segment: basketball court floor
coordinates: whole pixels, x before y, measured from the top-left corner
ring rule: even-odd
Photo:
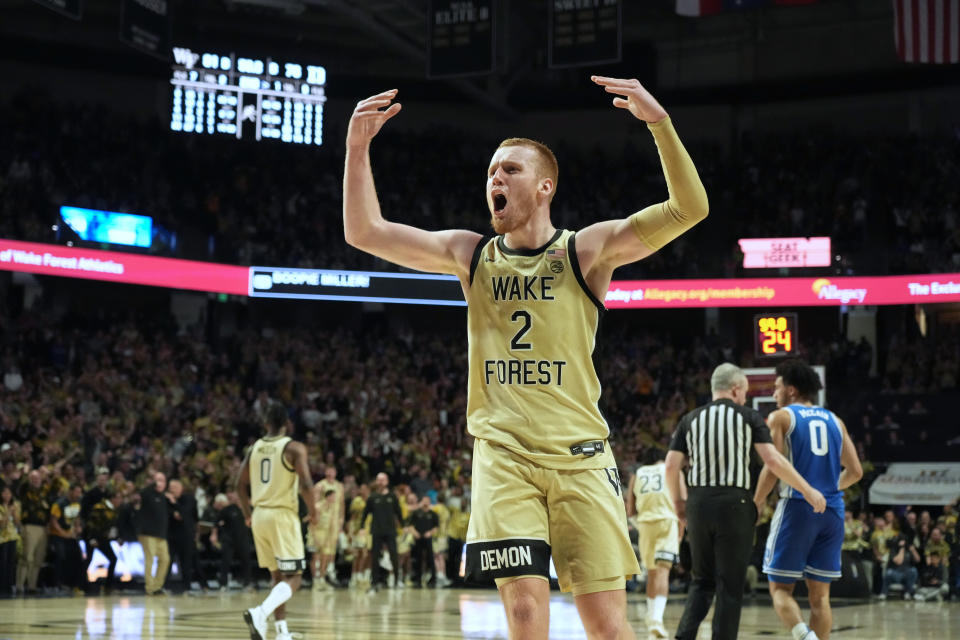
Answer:
[[[215,593],[192,596],[130,596],[17,599],[0,601],[0,639],[20,640],[73,639],[249,639],[240,611],[259,602],[267,592],[252,593]],[[288,604],[289,628],[306,639],[393,640],[444,638],[507,638],[507,628],[503,610],[495,590],[403,590],[384,590],[370,596],[361,591],[298,592]],[[943,640],[960,637],[960,603],[886,601],[837,603],[832,637],[839,640],[866,639]],[[791,638],[780,626],[768,599],[760,597],[745,604],[739,638]],[[551,639],[586,638],[571,597],[555,592],[551,601]],[[629,594],[629,617],[639,639],[646,638],[644,598],[637,594]],[[669,603],[664,620],[672,634],[682,612],[682,601],[679,597]],[[701,638],[710,638],[709,618],[701,628]],[[268,638],[274,638],[272,623]]]

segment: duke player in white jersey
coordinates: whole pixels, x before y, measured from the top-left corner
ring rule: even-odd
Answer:
[[[843,490],[857,482],[863,473],[855,448],[842,420],[830,411],[813,403],[822,385],[816,372],[806,363],[790,361],[777,366],[774,396],[778,407],[767,419],[774,444],[792,463],[801,476],[822,493],[827,501],[827,508],[823,514],[816,514],[800,495],[788,485],[782,485],[779,502],[772,520],[764,557],[763,570],[768,576],[771,594],[777,614],[791,631],[795,640],[827,640],[833,623],[829,599],[830,582],[841,577],[841,547],[844,536],[844,515]],[[793,596],[794,585],[798,579],[806,579],[811,610],[809,626],[803,622],[799,607]],[[754,499],[760,512],[777,479],[765,465],[761,472]]]

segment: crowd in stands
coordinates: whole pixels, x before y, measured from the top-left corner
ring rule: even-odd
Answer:
[[[960,558],[960,532],[957,527],[956,501],[945,506],[939,516],[934,517],[929,510],[918,510],[907,506],[898,514],[889,509],[872,517],[866,512],[861,512],[856,519],[851,511],[846,512],[844,550],[864,560],[875,569],[872,573],[873,591],[881,599],[886,599],[893,590],[899,591],[904,599],[929,600],[942,601],[960,588],[960,574],[957,569]]]
[[[160,474],[181,486],[174,493],[193,496],[196,525],[220,521],[216,514],[237,503],[232,484],[247,447],[262,433],[262,414],[274,402],[287,408],[295,436],[308,444],[313,477],[321,479],[329,469],[343,480],[345,510],[379,472],[387,473],[404,506],[413,487],[414,503],[425,495],[464,514],[469,513],[471,444],[465,425],[466,356],[461,329],[439,327],[429,333],[402,328],[344,326],[333,331],[282,329],[242,330],[215,343],[160,318],[102,317],[96,324],[72,317],[56,320],[36,307],[13,319],[0,314],[4,344],[0,390],[0,484],[7,502],[19,501],[19,528],[13,525],[12,507],[0,507],[3,567],[17,557],[29,589],[44,558],[57,570],[46,581],[66,587],[81,585],[83,573],[66,568],[80,566],[78,540],[104,548],[104,540],[134,541],[140,536],[142,492]],[[713,335],[692,339],[615,323],[598,341],[596,362],[604,388],[603,403],[624,477],[629,476],[646,447],[665,447],[680,415],[709,398],[709,374],[717,362],[738,359],[732,345]],[[882,418],[871,403],[864,414],[880,421],[855,421],[855,402],[840,408],[858,384],[834,376],[829,403],[850,425],[870,480],[874,462],[888,451],[870,444],[875,434],[919,429],[892,405]],[[859,346],[812,342],[805,355],[837,374]],[[206,558],[226,552],[235,565],[241,548],[235,511],[231,517],[233,534],[214,535],[214,543],[230,538],[227,551],[208,546]],[[921,416],[925,401],[887,391],[871,396],[875,402],[900,400],[907,416]],[[862,485],[847,492],[853,506],[867,514]],[[860,349],[861,365],[870,370],[870,352]],[[919,342],[910,346],[914,351],[935,348]],[[187,581],[203,582],[192,568]],[[23,535],[29,525],[37,528],[32,537]],[[955,338],[945,333],[944,340],[955,347]],[[207,524],[206,535],[220,530]],[[340,551],[354,549],[347,540]]]
[[[158,538],[179,567],[181,586],[252,584],[249,535],[232,486],[245,451],[262,432],[262,415],[275,402],[287,408],[294,436],[308,444],[314,479],[333,473],[341,484],[336,580],[368,580],[371,560],[363,557],[355,515],[379,472],[387,474],[407,518],[426,496],[450,540],[462,542],[469,511],[472,444],[465,427],[467,362],[462,328],[313,331],[257,327],[212,342],[197,332],[179,332],[168,318],[125,319],[107,315],[98,323],[70,322],[34,308],[15,317],[0,311],[0,592],[87,589],[85,561],[96,547],[109,557],[110,542]],[[155,250],[195,259],[307,267],[386,269],[388,265],[346,246],[340,229],[342,150],[335,132],[321,149],[174,134],[156,120],[138,120],[100,108],[60,105],[40,93],[23,93],[0,105],[10,135],[0,136],[0,237],[49,242],[60,204],[148,214],[178,235],[178,245]],[[686,140],[710,195],[712,216],[694,232],[640,264],[623,270],[622,277],[740,276],[737,237],[831,235],[844,273],[960,271],[957,140],[875,136],[864,140],[827,130],[794,135],[746,136],[727,153],[715,145]],[[955,514],[910,510],[874,515],[863,494],[876,462],[926,458],[955,441],[955,431],[942,426],[940,404],[953,402],[960,370],[960,335],[943,329],[933,338],[907,337],[895,330],[880,340],[877,362],[868,343],[804,337],[801,356],[827,367],[829,406],[846,419],[868,474],[847,496],[858,515],[848,522],[848,543],[878,567],[874,592],[887,596],[899,584],[905,594],[938,597],[957,589],[958,539]],[[680,415],[709,399],[709,373],[722,360],[749,366],[751,358],[722,336],[679,336],[635,326],[615,326],[599,335],[596,360],[604,391],[602,402],[625,479],[647,447],[665,447]],[[420,133],[393,131],[374,147],[374,167],[383,208],[389,216],[427,228],[462,227],[486,230],[481,174],[497,139],[436,129]],[[632,139],[619,149],[582,150],[556,143],[561,170],[553,222],[571,228],[630,212],[665,197],[660,165]],[[144,525],[144,492],[164,504],[163,530]],[[453,542],[445,559],[447,577],[456,579],[459,557]],[[408,553],[394,570],[413,576]],[[877,378],[863,383],[873,365]]]
[[[345,245],[341,235],[342,126],[331,122],[323,148],[241,141],[226,137],[173,133],[157,118],[139,119],[100,107],[58,104],[40,90],[16,94],[0,108],[8,134],[0,140],[0,237],[49,242],[56,236],[51,229],[62,204],[149,215],[179,237],[175,248],[156,246],[158,252],[174,252],[180,257],[232,263],[327,268],[397,269]],[[722,277],[741,274],[737,238],[831,235],[840,262],[829,273],[891,274],[960,271],[960,201],[955,187],[960,143],[955,137],[914,137],[896,134],[860,138],[827,127],[790,134],[745,135],[724,152],[718,144],[685,139],[710,196],[711,216],[697,228],[644,262],[618,270],[619,277]],[[373,146],[373,163],[380,197],[386,216],[429,229],[462,228],[489,230],[481,177],[498,139],[438,127],[420,133],[391,129]],[[622,145],[584,150],[553,139],[561,170],[552,218],[559,227],[577,228],[611,217],[621,217],[665,198],[665,183],[650,140],[628,135]]]

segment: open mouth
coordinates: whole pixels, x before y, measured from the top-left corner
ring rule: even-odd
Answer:
[[[497,194],[493,196],[493,202],[494,212],[498,213],[503,211],[507,203],[507,199],[505,195],[501,194]]]

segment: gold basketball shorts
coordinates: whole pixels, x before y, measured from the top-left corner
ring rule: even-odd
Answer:
[[[449,547],[448,542],[448,536],[442,536],[433,538],[432,543],[432,549],[434,554],[440,554],[447,553]]]
[[[337,541],[337,534],[328,527],[321,529],[311,527],[308,533],[308,539],[312,537],[313,545],[315,551],[323,555],[332,555],[336,553]]]
[[[283,573],[294,573],[306,569],[303,537],[301,533],[301,523],[297,514],[289,509],[281,508],[258,507],[253,510],[251,525],[259,566]]]
[[[362,528],[353,533],[351,540],[352,546],[356,549],[371,549],[372,545],[372,538],[366,530]]]
[[[413,543],[413,535],[406,532],[399,533],[396,538],[397,552],[398,555],[404,555],[410,553]]]
[[[518,577],[541,577],[549,580],[549,562],[552,556],[561,590],[579,595],[624,588],[626,578],[640,571],[628,534],[623,491],[616,467],[580,470],[560,470],[545,468],[501,446],[478,438],[475,442],[472,469],[472,511],[467,534],[467,578],[478,581],[495,580],[500,585]]]
[[[636,523],[639,536],[638,544],[641,560],[647,569],[658,568],[669,568],[677,561],[679,550],[679,529],[677,519],[670,518]]]

